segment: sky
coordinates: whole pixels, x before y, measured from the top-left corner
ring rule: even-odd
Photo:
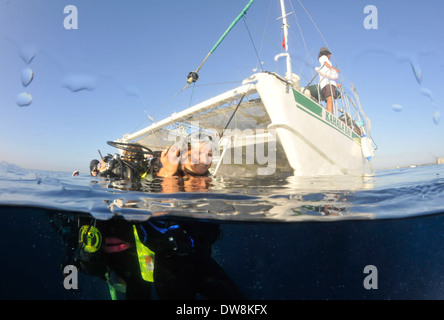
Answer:
[[[283,51],[279,0],[256,0],[248,11],[245,20],[241,20],[203,66],[196,86],[174,97],[185,85],[188,72],[195,70],[225,30],[248,2],[248,0],[199,0],[179,1],[129,0],[125,1],[81,0],[0,0],[0,160],[25,168],[86,173],[91,159],[117,151],[105,143],[152,124],[148,116],[158,120],[239,85],[259,68],[284,74],[284,61],[275,62],[273,57]],[[328,45],[332,52],[332,62],[341,72],[340,82],[345,88],[356,87],[362,105],[371,122],[372,136],[378,148],[372,164],[375,169],[431,162],[444,155],[444,104],[439,94],[444,72],[444,43],[442,39],[444,2],[436,0],[414,1],[367,1],[286,0],[290,31],[288,42],[294,73],[301,74],[301,85],[307,84],[314,74],[319,47]],[[63,11],[70,4],[78,12]],[[368,5],[377,10],[363,12]],[[373,28],[363,25],[366,18]]]

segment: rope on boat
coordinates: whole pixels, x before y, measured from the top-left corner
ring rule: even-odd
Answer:
[[[189,72],[187,80],[187,84],[184,89],[180,90],[182,91],[186,89],[189,85],[190,84],[197,81],[198,77],[198,73],[204,64],[210,56],[217,48],[220,44],[225,38],[231,30],[237,23],[246,13],[255,0],[250,0],[249,2],[237,17],[230,25],[213,47],[195,71]]]

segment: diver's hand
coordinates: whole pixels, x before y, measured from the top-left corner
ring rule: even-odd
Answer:
[[[108,170],[108,166],[106,162],[102,159],[101,159],[99,168],[99,172],[104,172]]]
[[[177,172],[179,164],[180,156],[180,149],[176,146],[174,145],[169,148],[162,151],[160,159],[162,166],[157,175],[161,177],[168,177],[173,176]]]

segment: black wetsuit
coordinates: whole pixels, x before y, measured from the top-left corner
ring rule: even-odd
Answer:
[[[152,286],[152,282],[148,282],[142,279],[138,258],[137,250],[134,237],[133,224],[128,221],[112,219],[110,220],[96,220],[89,216],[84,216],[52,212],[48,212],[51,224],[62,237],[66,244],[66,253],[62,264],[62,268],[69,264],[74,265],[82,272],[106,280],[107,274],[114,272],[117,277],[124,281],[126,288],[126,299],[151,299]],[[93,252],[89,252],[84,248],[85,238],[88,231],[98,230],[100,234],[100,244],[96,241],[92,241],[97,250]],[[114,239],[118,239],[120,243],[126,244],[121,250],[110,250],[109,248],[116,244]],[[81,240],[82,227],[84,227],[84,234],[83,243]],[[106,240],[113,239],[113,242]]]
[[[160,299],[196,299],[198,294],[207,299],[243,299],[244,297],[236,285],[217,262],[211,256],[213,243],[219,238],[220,228],[218,224],[203,221],[189,220],[152,219],[138,226],[141,241],[155,252],[154,281],[157,294]]]

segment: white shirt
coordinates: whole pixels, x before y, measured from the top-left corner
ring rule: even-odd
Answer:
[[[333,84],[331,85],[337,86],[335,81],[328,78],[324,77],[320,74],[319,75],[320,79],[319,83],[321,91],[327,84]],[[331,66],[333,65],[326,55],[324,55],[319,58],[319,61],[323,70],[324,71],[328,69],[328,67],[323,64],[326,62]]]

